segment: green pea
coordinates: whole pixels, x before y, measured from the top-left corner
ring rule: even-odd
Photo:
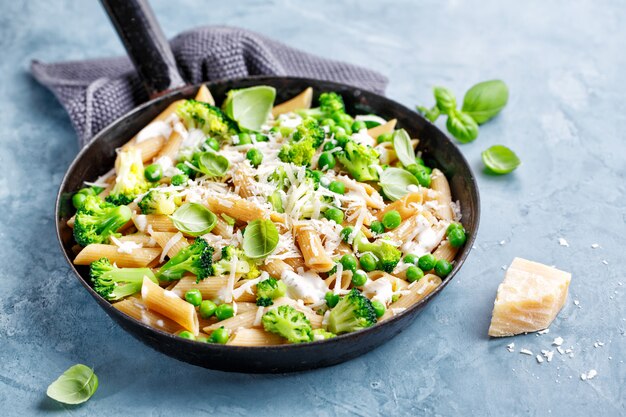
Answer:
[[[340,133],[342,134],[337,134],[335,137],[335,139],[340,147],[344,147],[351,139],[352,138],[348,135],[344,133]]]
[[[321,171],[317,170],[310,170],[308,172],[315,181],[318,182],[320,181],[324,174]]]
[[[379,221],[375,220],[377,221],[373,221],[370,225],[370,229],[373,233],[377,234],[381,234],[384,233],[385,229],[383,223]]]
[[[346,130],[342,127],[338,125],[335,125],[330,128],[330,132],[335,136],[336,139],[339,135],[346,135]]]
[[[163,171],[161,165],[157,164],[152,164],[150,165],[149,165],[145,168],[144,173],[145,177],[148,181],[153,182],[159,181],[162,177],[163,175]]]
[[[355,256],[351,254],[347,254],[343,255],[340,261],[343,267],[344,271],[351,270],[349,271],[355,272],[357,267],[357,260]]]
[[[252,148],[247,151],[246,156],[246,157],[250,162],[253,167],[258,167],[261,163],[263,159],[263,154],[259,150],[255,148]]]
[[[330,151],[336,147],[336,144],[333,143],[333,141],[326,141],[323,146],[323,151]],[[321,167],[321,164],[320,165]]]
[[[375,300],[371,303],[374,310],[375,311],[377,318],[378,318],[382,317],[385,313],[386,309],[385,305],[379,301]]]
[[[336,193],[344,195],[345,191],[345,185],[343,182],[337,181],[332,181],[329,185],[329,190]]]
[[[368,277],[364,270],[358,270],[353,273],[352,278],[352,284],[355,286],[363,286],[367,281]]]
[[[327,304],[329,308],[332,308],[336,306],[340,299],[339,295],[335,294],[331,291],[330,291],[325,294],[325,299]]]
[[[353,232],[353,228],[349,226],[344,228],[343,228],[340,233],[340,235],[343,241],[346,242],[347,242],[349,237]]]
[[[463,246],[463,245],[466,241],[466,235],[464,230],[462,229],[454,228],[456,229],[448,230],[447,234],[448,240],[449,241],[451,246],[457,248]]]
[[[266,134],[258,133],[255,136],[256,143],[257,142],[267,142],[269,141],[269,137]]]
[[[274,135],[277,135],[280,131],[279,127],[277,126],[272,126],[274,127],[270,128],[269,132]]]
[[[336,162],[334,156],[329,152],[323,152],[320,156],[318,162],[318,166],[322,171],[327,170],[334,168]]]
[[[217,308],[216,304],[213,301],[209,300],[203,300],[200,305],[199,309],[199,313],[201,317],[201,318],[206,319],[210,318],[213,314],[214,315]]]
[[[414,265],[411,265],[406,271],[406,277],[409,282],[412,282],[417,281],[423,277],[424,276],[424,272],[418,267]]]
[[[88,196],[80,192],[78,192],[74,194],[72,198],[72,202],[73,206],[77,209],[79,209],[83,206],[84,202],[87,197]]]
[[[417,179],[420,185],[425,187],[429,187],[431,183],[431,178],[425,167],[416,163],[405,168],[408,171]]]
[[[222,327],[219,328],[213,331],[210,336],[210,341],[214,343],[221,344],[225,344],[227,343],[230,336],[230,335],[228,330],[222,326]]]
[[[217,151],[220,149],[220,145],[217,139],[212,137],[209,137],[205,142],[206,145],[210,148],[216,151]]]
[[[342,224],[344,216],[342,210],[333,207],[328,209],[324,212],[324,214],[325,218],[338,224]]]
[[[419,157],[415,157],[416,164],[420,165],[425,166],[424,160],[423,159]]]
[[[202,296],[201,292],[197,289],[190,289],[192,290],[188,290],[185,294],[185,300],[191,304],[197,307],[201,304],[202,300]]]
[[[353,122],[352,127],[351,127],[353,132],[358,132],[364,129],[367,129],[367,126],[365,122],[363,121],[358,120]]]
[[[190,177],[185,174],[177,174],[172,177],[171,182],[172,185],[177,186],[185,185],[189,179],[189,178]]]
[[[339,112],[335,112],[337,113],[333,113],[332,118],[338,123],[345,123],[350,125],[351,126],[354,120],[351,116],[345,113]]]
[[[396,210],[391,210],[384,214],[383,218],[382,219],[382,223],[386,229],[394,229],[398,227],[401,223],[402,219],[400,213]]]
[[[242,145],[249,144],[251,143],[251,139],[249,134],[247,133],[239,133],[238,136],[238,141],[237,145]]]
[[[391,133],[383,133],[377,137],[377,141],[378,143],[391,142],[392,140],[393,134]]]
[[[228,304],[222,304],[217,307],[215,311],[215,315],[218,319],[220,321],[227,319],[234,316],[234,310],[232,305]]]
[[[320,124],[323,126],[327,126],[330,128],[332,128],[337,123],[331,118],[326,118],[322,120]]]
[[[417,266],[423,271],[429,271],[433,269],[437,261],[434,255],[430,254],[426,254],[419,258],[419,260]]]
[[[350,122],[346,121],[341,121],[343,122],[339,122],[338,125],[339,126],[344,129],[345,133],[349,135],[353,133],[352,130],[352,125]]]
[[[405,256],[403,260],[404,263],[416,265],[419,259],[419,257],[415,255],[411,254],[409,254]]]
[[[191,340],[196,340],[196,338],[194,334],[188,331],[181,331],[178,335],[178,337]]]
[[[184,163],[178,163],[177,165],[176,163],[176,168],[182,172],[184,174],[191,177],[193,175],[194,171],[191,167]]]
[[[436,263],[434,267],[435,274],[442,278],[443,278],[450,274],[453,268],[451,263],[444,259],[439,259]]]
[[[367,272],[369,272],[375,270],[377,266],[377,260],[375,256],[370,253],[366,253],[361,256],[360,260],[359,260],[362,268]]]

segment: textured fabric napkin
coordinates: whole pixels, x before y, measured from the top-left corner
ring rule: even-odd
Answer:
[[[203,27],[182,33],[174,38],[170,43],[183,77],[189,82],[194,84],[215,79],[238,78],[255,75],[297,76],[337,81],[380,93],[384,92],[387,82],[386,77],[374,71],[346,63],[326,59],[295,49],[251,31],[229,27]],[[37,80],[52,91],[67,111],[78,136],[80,147],[84,146],[94,135],[113,121],[148,99],[147,95],[128,57],[111,58],[49,64],[33,61],[31,65],[31,72]]]

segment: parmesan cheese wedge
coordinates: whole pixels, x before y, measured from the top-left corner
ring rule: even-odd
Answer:
[[[303,92],[289,100],[273,107],[272,112],[273,116],[276,117],[281,114],[287,113],[302,109],[310,109],[311,107],[313,95],[313,89],[309,87],[303,91]]]
[[[545,265],[520,258],[515,258],[506,273],[505,278],[498,288],[491,323],[488,334],[494,337],[501,337],[542,330],[548,328],[563,306],[567,297],[568,288],[571,280],[571,274]]]

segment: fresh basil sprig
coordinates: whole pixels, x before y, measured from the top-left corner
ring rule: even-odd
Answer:
[[[181,232],[190,236],[199,236],[210,232],[215,226],[217,222],[217,216],[202,204],[190,202],[184,204],[173,213],[170,217],[175,227]]]
[[[413,147],[411,143],[411,139],[408,133],[403,129],[399,129],[394,132],[392,138],[393,147],[397,157],[400,162],[406,167],[412,165],[416,163],[415,155]]]
[[[208,151],[202,153],[198,156],[196,161],[198,169],[200,172],[211,177],[221,177],[225,174],[228,169],[230,164],[227,158],[214,152]]]
[[[417,110],[431,122],[436,121],[440,115],[444,114],[448,117],[446,125],[449,132],[462,143],[467,143],[476,139],[479,130],[478,125],[486,122],[496,116],[504,107],[508,100],[508,89],[505,83],[500,80],[491,80],[476,84],[465,93],[462,110],[456,108],[456,98],[450,90],[444,87],[435,87],[433,91],[436,103],[432,108],[421,106],[416,106]]]
[[[67,370],[57,379],[49,385],[46,392],[49,397],[59,402],[67,404],[79,404],[85,402],[94,394],[98,387],[98,379],[93,370],[85,365],[78,364],[71,367]]]
[[[379,183],[386,197],[393,201],[401,199],[409,192],[408,187],[411,185],[419,186],[419,183],[415,176],[403,169],[397,168],[387,168],[380,175]]]
[[[507,85],[501,80],[491,80],[476,84],[467,91],[464,97],[462,110],[473,118],[479,124],[483,124],[497,115],[504,107],[507,104],[509,95]]]
[[[279,233],[274,223],[270,220],[257,219],[252,221],[246,226],[243,238],[242,248],[243,248],[245,255],[252,259],[257,259],[264,258],[271,254],[277,247],[279,240]]]

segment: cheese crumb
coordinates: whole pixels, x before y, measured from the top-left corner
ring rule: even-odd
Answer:
[[[602,262],[604,265],[608,265],[608,261],[606,260],[602,260]]]
[[[514,352],[515,343],[510,343],[512,344],[507,345],[507,350],[510,352]]]
[[[593,379],[596,375],[597,377],[597,372],[595,369],[591,369],[586,373],[582,373],[580,376],[581,380],[588,380]]]
[[[562,337],[557,337],[553,340],[552,345],[557,346],[561,346],[563,342],[564,341]]]
[[[558,241],[559,241],[559,245],[565,247],[569,247],[569,245],[567,241],[563,238],[559,238]]]
[[[505,240],[501,240],[499,243],[499,245],[503,246],[504,244],[505,246],[506,242]]]
[[[531,356],[533,355],[532,351],[528,350],[529,349],[522,348],[521,350],[520,348],[520,353],[523,354]]]
[[[561,355],[565,354],[565,352],[563,348],[559,346],[558,348],[557,346],[557,350]]]
[[[537,332],[537,335],[541,335],[546,334],[550,332],[550,329],[548,328]]]
[[[538,363],[543,363],[544,361],[543,357],[542,356],[538,354],[537,356],[536,354],[536,359]]]
[[[600,245],[596,243],[592,243],[594,244],[591,244],[591,248],[595,249],[599,247]]]

